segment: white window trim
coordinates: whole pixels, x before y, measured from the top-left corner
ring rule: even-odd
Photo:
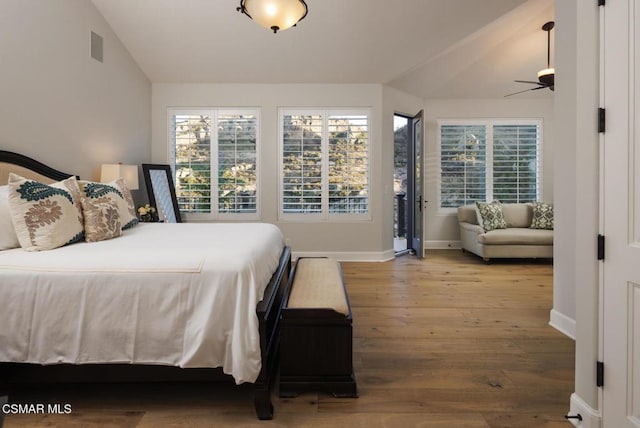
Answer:
[[[373,196],[371,174],[373,164],[372,153],[372,112],[370,107],[355,108],[328,108],[322,107],[318,108],[306,107],[301,108],[289,107],[279,107],[278,112],[278,220],[286,222],[303,222],[315,223],[319,222],[336,223],[361,222],[372,220],[371,208]],[[327,161],[328,157],[328,118],[332,115],[365,115],[367,119],[368,134],[367,155],[368,160],[367,181],[368,187],[367,214],[332,213],[328,213],[328,172],[329,166]],[[283,170],[284,166],[283,153],[284,122],[283,117],[286,115],[322,115],[323,119],[322,132],[322,184],[323,188],[322,199],[323,212],[315,214],[285,213],[283,209],[284,192],[283,185]]]
[[[171,117],[176,114],[193,115],[208,114],[212,122],[211,139],[217,143],[211,147],[211,167],[215,174],[211,178],[211,206],[216,208],[209,213],[180,213],[184,221],[203,222],[212,220],[231,221],[254,221],[262,219],[261,210],[261,180],[260,143],[261,139],[260,108],[256,107],[230,107],[206,107],[200,108],[194,107],[192,108],[167,108],[167,157],[175,180],[174,150],[171,133]],[[256,213],[219,213],[217,208],[219,200],[218,192],[213,190],[218,188],[217,160],[218,156],[218,115],[242,115],[255,114],[256,118]]]
[[[442,207],[442,162],[441,127],[449,125],[463,125],[476,126],[480,125],[486,127],[486,165],[485,169],[486,197],[487,202],[493,201],[493,127],[501,125],[537,125],[539,130],[538,136],[539,138],[537,152],[538,161],[537,182],[537,201],[543,201],[543,140],[543,118],[503,118],[501,119],[437,119],[437,157],[438,161],[437,190],[438,214],[450,215],[457,213],[457,208],[451,207]]]

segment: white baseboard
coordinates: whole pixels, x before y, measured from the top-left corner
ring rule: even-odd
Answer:
[[[550,312],[550,318],[549,325],[574,340],[575,340],[576,328],[576,322],[574,319],[570,318],[556,310],[552,309]]]
[[[602,416],[600,412],[590,406],[575,393],[572,393],[570,400],[570,408],[569,415],[575,415],[580,414],[583,420],[573,419],[568,420],[575,426],[581,428],[602,428]]]
[[[380,252],[310,252],[302,251],[300,252],[292,251],[292,258],[296,260],[301,257],[328,257],[333,258],[339,261],[343,261],[347,262],[351,261],[358,262],[383,262],[395,259],[395,253],[393,249]]]
[[[434,240],[425,241],[425,249],[461,249],[461,241]]]

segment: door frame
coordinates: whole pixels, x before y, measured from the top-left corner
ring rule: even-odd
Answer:
[[[419,258],[423,258],[424,254],[424,209],[425,205],[424,196],[425,191],[424,174],[424,111],[420,110],[416,115],[412,115],[404,113],[394,112],[394,117],[397,116],[407,119],[407,167],[407,184],[406,199],[407,221],[406,230],[407,250],[397,253],[396,256],[411,253],[416,254]],[[420,181],[421,194],[417,199],[415,194],[416,182],[416,159],[415,124],[418,120],[420,124],[421,145],[420,150],[421,154],[420,169],[421,174]],[[421,215],[416,219],[415,207],[420,202]],[[419,230],[420,236],[416,244],[414,239],[417,229]],[[415,226],[419,223],[419,227]]]
[[[607,4],[606,10],[601,8],[601,71],[601,104],[607,111],[607,127],[601,135],[601,163],[600,167],[601,191],[600,206],[606,253],[601,264],[600,282],[601,286],[599,344],[605,377],[599,392],[600,405],[603,425],[621,427],[640,427],[640,278],[640,267],[637,263],[640,252],[640,237],[638,231],[640,223],[640,192],[637,175],[640,168],[640,120],[636,117],[640,106],[640,44],[640,0],[623,0]]]
[[[409,125],[409,132],[410,138],[408,154],[408,187],[407,191],[408,197],[408,209],[409,217],[408,240],[410,236],[410,247],[415,253],[418,258],[424,258],[424,207],[425,203],[424,198],[425,191],[424,172],[424,111],[420,110],[417,114],[410,118]],[[416,123],[419,122],[420,130],[420,141],[416,143]],[[418,164],[416,156],[419,152],[419,169],[417,168]],[[417,183],[419,186],[419,193],[416,192]]]

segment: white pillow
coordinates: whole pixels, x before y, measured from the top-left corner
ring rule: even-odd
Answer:
[[[8,185],[0,186],[0,250],[6,250],[20,247],[20,246],[16,232],[12,222],[9,204],[9,197],[8,199],[9,189]]]

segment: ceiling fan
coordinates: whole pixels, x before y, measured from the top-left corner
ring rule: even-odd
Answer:
[[[507,97],[526,92],[548,88],[554,91],[554,83],[555,69],[550,66],[550,33],[554,26],[554,21],[549,21],[542,26],[542,30],[547,31],[547,68],[542,70],[537,73],[538,81],[515,80],[515,82],[537,85],[537,87],[532,88],[505,95]]]

